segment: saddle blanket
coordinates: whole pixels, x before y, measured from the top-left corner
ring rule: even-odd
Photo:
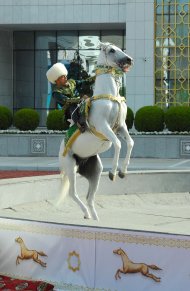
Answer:
[[[64,142],[65,142],[65,149],[63,153],[63,157],[64,156],[66,155],[68,151],[71,147],[74,142],[81,133],[76,124],[71,125],[73,126],[68,127],[70,128],[66,131]],[[87,119],[88,117],[91,101],[90,103],[90,98],[89,98],[84,101],[86,102],[82,102],[79,109],[80,111],[80,113],[83,118],[83,119]]]

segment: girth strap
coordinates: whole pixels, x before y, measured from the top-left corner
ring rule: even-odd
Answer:
[[[120,104],[122,103],[120,102],[126,101],[126,98],[122,96],[117,96],[117,97],[110,94],[99,94],[101,95],[97,95],[90,98],[92,102],[93,101],[101,99],[106,99],[111,101],[118,102]]]

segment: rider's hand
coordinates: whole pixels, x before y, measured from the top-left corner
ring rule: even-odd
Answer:
[[[84,95],[83,94],[82,99],[88,99],[90,97],[88,95]]]
[[[73,98],[67,98],[67,103],[78,103],[80,101],[80,97],[77,97]]]

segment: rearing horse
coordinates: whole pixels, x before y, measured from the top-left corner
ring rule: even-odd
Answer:
[[[59,154],[60,168],[63,175],[62,186],[62,193],[56,204],[57,206],[64,197],[67,190],[71,196],[78,204],[84,213],[84,218],[92,218],[98,220],[98,216],[94,206],[94,200],[103,168],[100,158],[98,154],[107,151],[113,143],[115,151],[113,162],[112,169],[109,173],[109,179],[114,180],[117,171],[120,151],[121,147],[121,143],[117,135],[121,137],[127,144],[127,153],[119,173],[119,177],[123,178],[127,172],[127,168],[130,159],[131,153],[134,143],[129,134],[126,124],[127,107],[125,98],[120,96],[119,91],[121,84],[121,78],[123,74],[128,71],[133,64],[133,59],[116,46],[109,43],[100,43],[100,53],[97,62],[95,87],[93,96],[91,99],[91,106],[88,120],[89,128],[85,133],[79,135],[68,151],[66,155],[63,155],[65,148],[64,140],[62,141]],[[77,195],[76,186],[76,174],[77,172],[86,178],[89,183],[89,187],[87,197],[87,202],[88,208]]]

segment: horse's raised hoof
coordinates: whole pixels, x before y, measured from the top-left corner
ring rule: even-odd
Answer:
[[[94,216],[93,218],[95,221],[99,221],[99,217],[98,216]]]
[[[111,172],[109,172],[109,178],[111,181],[115,181],[116,175],[115,175]]]
[[[119,177],[123,179],[125,177],[125,173],[124,173],[120,171],[119,170],[118,175]]]

